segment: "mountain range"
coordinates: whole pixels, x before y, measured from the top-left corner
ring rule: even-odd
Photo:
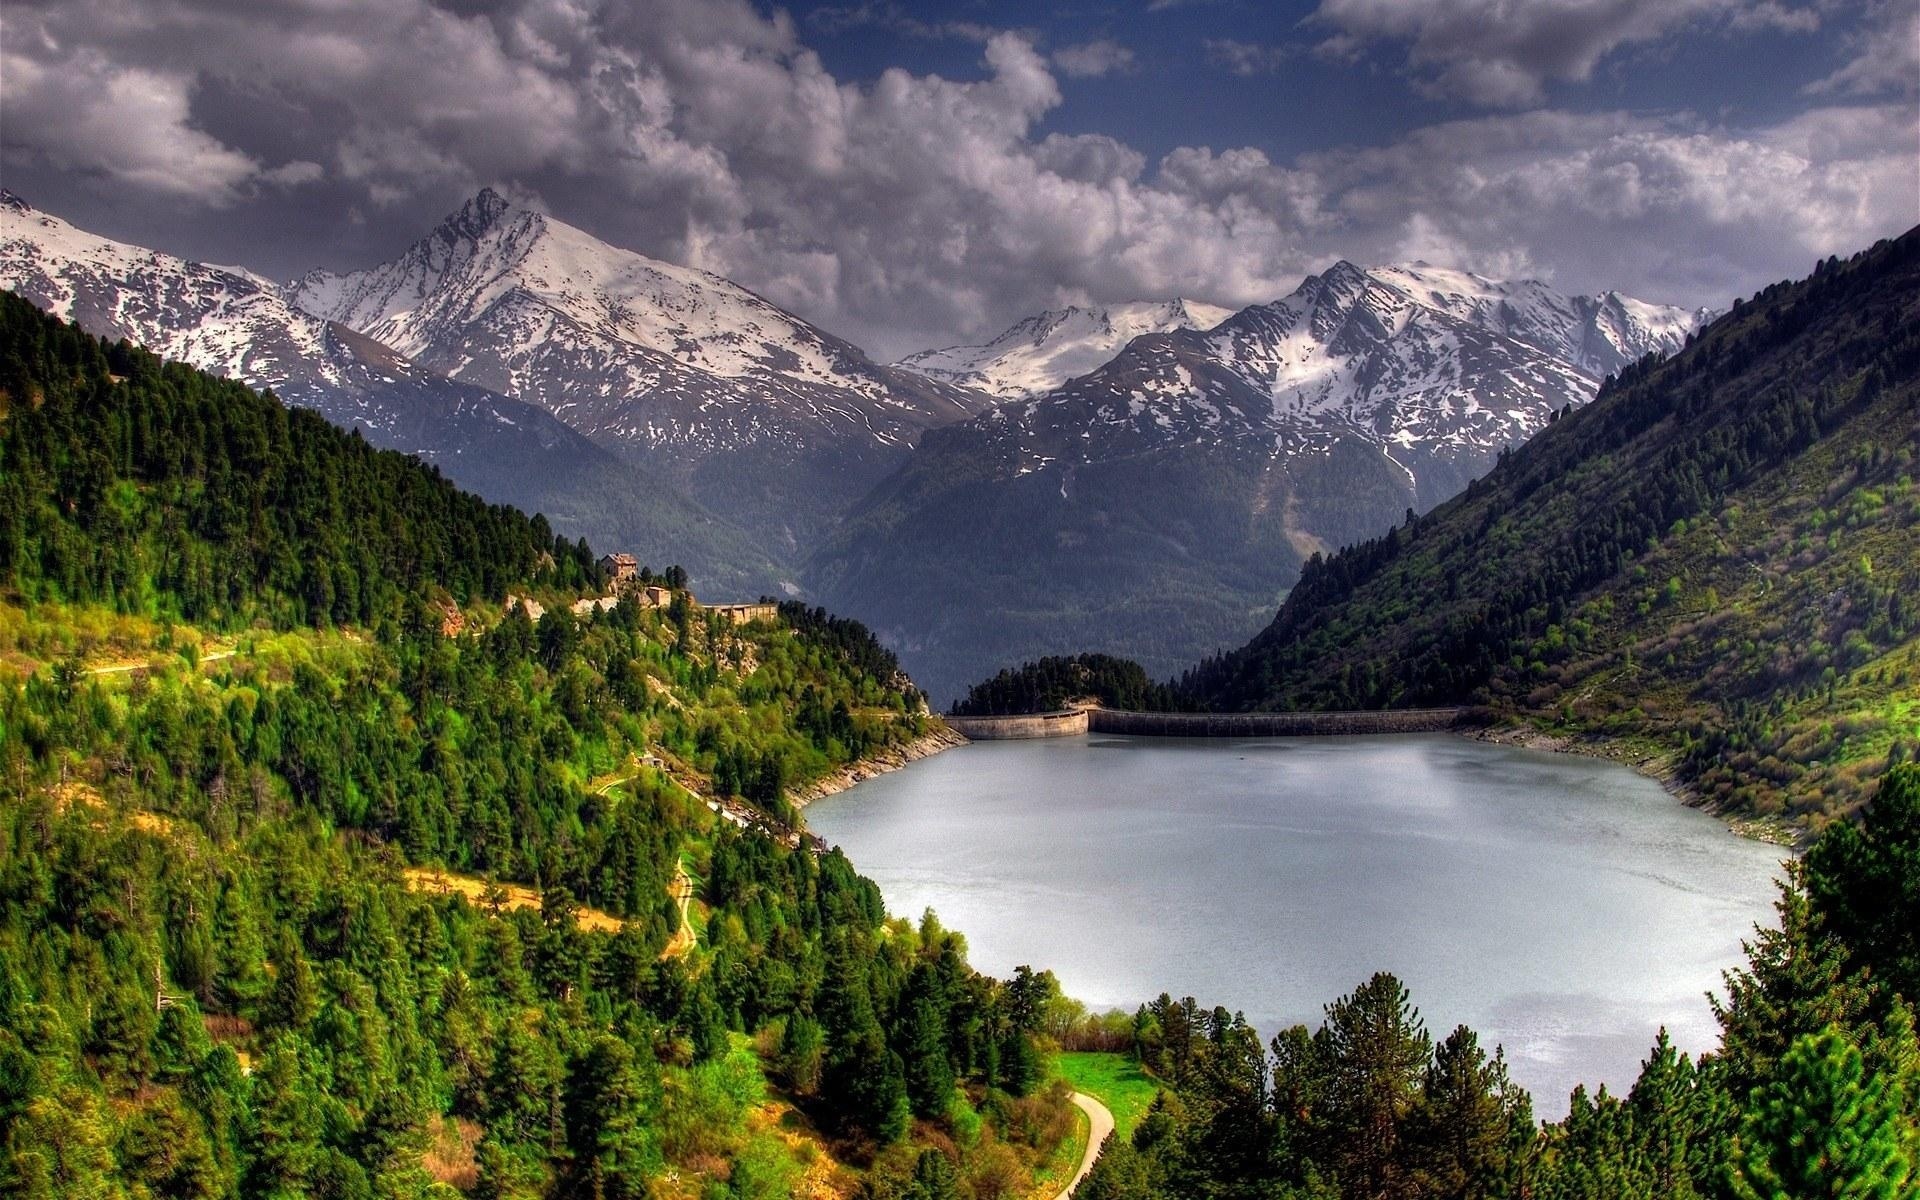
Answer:
[[[805,547],[877,481],[906,458],[921,430],[968,416],[986,404],[980,395],[871,361],[862,351],[718,276],[665,263],[611,245],[486,189],[392,262],[344,275],[315,272],[295,282],[289,296],[298,306],[374,337],[455,380],[474,383],[535,403],[598,443],[674,481],[710,508],[760,533],[783,555]]]
[[[1567,296],[1538,281],[1503,282],[1423,264],[1367,270],[1340,262],[1278,301],[1233,312],[1188,299],[1060,309],[1025,319],[986,344],[920,352],[889,366],[724,278],[640,256],[485,189],[392,261],[345,274],[313,272],[281,286],[244,270],[200,264],[85,233],[10,196],[0,208],[0,283],[85,326],[275,391],[385,445],[415,452],[492,498],[545,512],[560,531],[690,568],[699,586],[750,595],[776,590],[827,601],[874,623],[939,699],[995,665],[1085,646],[1132,655],[1161,675],[1252,634],[1312,554],[1364,539],[1447,498],[1626,364],[1679,347],[1703,315],[1613,295]]]
[[[1310,556],[1365,539],[1453,495],[1560,412],[1590,400],[1605,375],[1639,359],[1676,350],[1703,316],[1617,296],[1566,297],[1537,282],[1503,283],[1421,265],[1368,271],[1342,261],[1272,304],[1250,306],[1210,328],[1177,328],[1135,338],[1105,364],[1037,397],[1003,403],[964,423],[929,433],[916,456],[866,498],[808,566],[807,579],[830,603],[859,613],[897,644],[921,681],[942,699],[987,667],[1078,649],[1131,655],[1160,676],[1254,633]]]
[[[917,352],[896,365],[935,379],[985,392],[1001,400],[1037,397],[1104,364],[1136,337],[1180,329],[1210,329],[1231,315],[1233,310],[1186,299],[1089,307],[1072,306],[1027,317],[987,343]]]
[[[296,306],[280,286],[242,269],[208,265],[92,235],[5,193],[0,195],[0,285],[100,336],[129,339],[162,355],[275,393],[362,434],[374,444],[415,454],[489,499],[545,514],[557,529],[604,544],[664,548],[709,586],[749,595],[771,587],[783,573],[752,537],[633,464],[623,461],[540,407],[430,370],[381,341]]]

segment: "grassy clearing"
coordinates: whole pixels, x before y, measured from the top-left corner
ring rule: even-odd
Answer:
[[[1116,1053],[1088,1052],[1062,1052],[1057,1057],[1057,1069],[1074,1089],[1089,1094],[1102,1102],[1114,1114],[1117,1135],[1128,1139],[1160,1090],[1159,1084],[1144,1072],[1130,1056]]]
[[[432,867],[407,867],[402,871],[412,890],[446,894],[459,893],[475,906],[485,910],[497,907],[502,910],[541,909],[540,894],[522,884],[494,883],[469,875],[456,874]],[[575,909],[576,924],[580,929],[598,932],[618,932],[624,924],[620,919],[602,910],[581,906]]]

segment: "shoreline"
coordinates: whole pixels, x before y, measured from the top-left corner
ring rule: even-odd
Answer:
[[[951,728],[942,720],[933,729],[903,746],[890,747],[790,792],[788,798],[796,809],[803,810],[814,801],[843,791],[877,776],[897,770],[912,763],[969,743],[969,739]]]
[[[1596,733],[1557,733],[1511,718],[1492,725],[1455,731],[1459,736],[1472,740],[1539,751],[1602,759],[1624,766],[1657,783],[1677,801],[1715,817],[1735,835],[1782,848],[1797,855],[1801,849],[1801,838],[1790,828],[1778,822],[1719,810],[1704,796],[1678,777],[1668,756],[1659,753],[1643,754],[1621,740]]]

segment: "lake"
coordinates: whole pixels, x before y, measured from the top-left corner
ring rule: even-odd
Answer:
[[[1714,818],[1679,804],[1652,781],[1614,763],[1433,735],[1245,741],[1098,736],[974,743],[866,782],[808,807],[808,824],[880,885],[892,912],[915,918],[928,906],[967,938],[975,967],[1002,977],[1022,963],[1054,970],[1066,992],[1096,1008],[1132,1008],[1164,991],[1241,1011],[1267,1035],[1296,1022],[1317,1025],[1323,1006],[1382,969],[1406,982],[1435,1040],[1462,1022],[1505,1048],[1514,1078],[1533,1093],[1537,1114],[1563,1116],[1574,1083],[1624,1092],[1661,1025],[1690,1053],[1718,1044],[1706,993],[1741,956],[1756,921],[1771,922],[1781,849],[1738,837]]]

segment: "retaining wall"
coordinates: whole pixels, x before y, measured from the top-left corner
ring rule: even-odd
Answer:
[[[1088,708],[1036,714],[974,717],[949,716],[944,719],[951,728],[973,741],[1074,736],[1088,732],[1161,737],[1296,737],[1433,732],[1457,728],[1465,722],[1466,708],[1447,708],[1336,712],[1170,713]]]
[[[948,716],[943,719],[951,728],[972,740],[1024,739],[1083,735],[1089,731],[1089,710],[1079,709],[1045,713],[1005,716]]]
[[[1459,708],[1337,712],[1170,713],[1091,709],[1089,727],[1092,732],[1149,736],[1214,737],[1328,736],[1446,731],[1461,725],[1466,710]]]

